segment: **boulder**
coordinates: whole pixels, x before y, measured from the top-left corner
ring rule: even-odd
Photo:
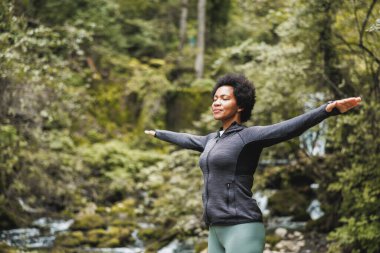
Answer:
[[[275,235],[276,235],[282,238],[285,238],[288,232],[287,229],[283,228],[279,227],[281,228],[277,228],[275,231]]]

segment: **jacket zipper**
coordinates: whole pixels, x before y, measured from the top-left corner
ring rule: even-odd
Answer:
[[[210,171],[209,170],[209,165],[208,161],[209,155],[213,149],[216,145],[217,141],[218,143],[219,138],[218,138],[213,146],[208,153],[207,156],[206,160],[207,170],[208,174],[207,172],[206,190],[206,199],[205,210],[207,222],[208,223],[211,225],[213,224],[211,223],[210,223],[208,214],[207,210],[208,198],[208,183]]]
[[[227,183],[227,207],[229,210],[229,203],[230,205],[229,201],[230,197],[229,199],[230,191],[230,183]]]

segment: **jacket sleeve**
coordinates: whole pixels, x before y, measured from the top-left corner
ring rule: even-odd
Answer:
[[[330,116],[341,114],[339,110],[335,107],[330,113],[325,110],[328,103],[327,103],[294,118],[276,124],[265,126],[255,126],[247,128],[244,134],[243,138],[246,143],[255,141],[259,143],[262,147],[268,147],[276,144],[293,138],[299,136],[308,129],[316,125],[322,121]]]
[[[165,130],[155,130],[155,135],[153,136],[159,139],[170,143],[175,144],[183,148],[195,150],[201,152],[203,152],[205,146],[207,142],[207,136],[202,136],[194,135],[186,133],[181,133]]]

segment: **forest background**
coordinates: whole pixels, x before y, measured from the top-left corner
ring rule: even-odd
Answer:
[[[66,0],[0,0],[0,230],[29,226],[38,216],[75,218],[69,236],[57,238],[57,245],[70,248],[85,245],[95,247],[119,247],[133,242],[131,235],[133,228],[139,229],[139,235],[153,252],[175,238],[205,238],[207,230],[201,222],[202,209],[201,202],[202,177],[197,163],[198,153],[181,149],[145,135],[143,129],[164,129],[202,134],[214,131],[220,126],[212,119],[210,90],[218,77],[229,72],[243,73],[256,84],[257,100],[252,119],[246,125],[267,125],[291,118],[331,100],[354,96],[362,96],[362,106],[348,113],[326,120],[324,127],[315,127],[314,143],[321,136],[326,138],[324,155],[314,155],[298,138],[263,151],[259,170],[256,174],[254,190],[282,189],[268,201],[271,214],[299,216],[295,219],[307,221],[307,230],[327,234],[329,252],[380,252],[380,138],[380,4],[375,0],[270,0],[181,0]],[[310,195],[316,195],[326,215],[315,221],[296,211],[298,206],[304,208]],[[320,185],[316,192],[310,192],[307,186],[312,183]],[[155,225],[148,228],[139,228],[141,222]],[[282,164],[275,161],[291,161]]]

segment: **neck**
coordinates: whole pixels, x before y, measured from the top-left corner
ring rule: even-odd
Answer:
[[[223,126],[223,130],[225,130],[235,121],[240,124],[241,124],[241,122],[240,117],[236,116],[235,117],[222,121]]]

